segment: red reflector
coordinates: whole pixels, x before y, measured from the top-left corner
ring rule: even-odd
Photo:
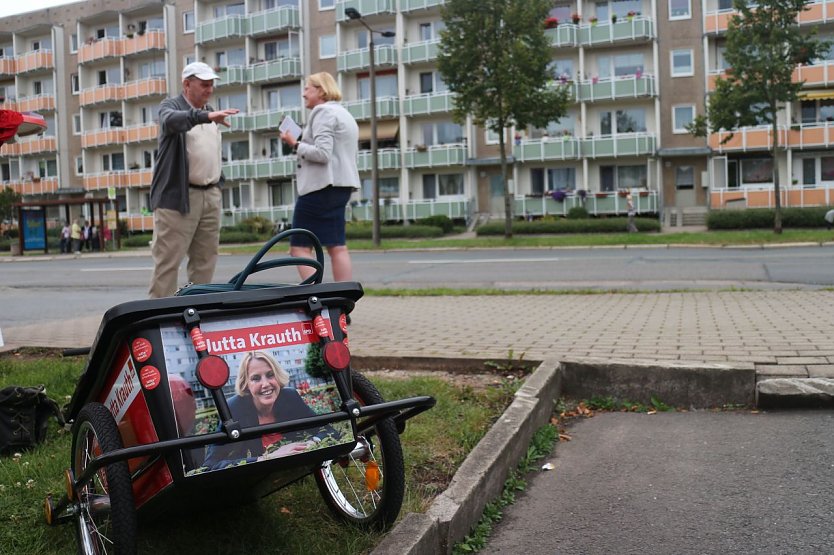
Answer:
[[[197,378],[204,387],[211,389],[217,389],[225,385],[229,378],[230,373],[229,368],[225,360],[217,356],[210,355],[199,360],[197,365],[196,372]]]
[[[340,342],[329,342],[324,345],[323,352],[323,357],[326,364],[334,371],[342,371],[349,367],[350,361],[350,353],[346,345]]]

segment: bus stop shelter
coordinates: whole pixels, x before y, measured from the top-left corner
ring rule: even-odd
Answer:
[[[45,253],[49,252],[47,236],[47,227],[46,208],[52,206],[58,206],[62,208],[63,218],[71,226],[71,206],[89,206],[90,226],[97,225],[99,229],[103,230],[105,226],[111,231],[115,247],[120,249],[120,239],[118,227],[118,201],[106,198],[87,198],[83,199],[62,199],[15,203],[19,228],[19,240],[17,252],[12,254],[22,255],[26,251],[41,250]],[[106,205],[112,205],[109,209]]]

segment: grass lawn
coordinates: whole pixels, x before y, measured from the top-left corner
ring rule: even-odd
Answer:
[[[382,538],[379,534],[366,533],[332,519],[311,477],[252,504],[232,507],[212,507],[209,495],[205,506],[191,514],[168,515],[163,521],[140,522],[140,552],[181,554],[196,553],[294,553],[351,554],[367,552]],[[435,407],[411,420],[401,438],[406,463],[406,496],[401,514],[424,511],[436,495],[445,489],[458,466],[509,403],[519,382],[503,380],[496,376],[497,385],[481,388],[461,386],[433,377],[414,377],[402,379],[372,379],[385,398],[390,399],[427,394],[438,399]],[[71,436],[52,424],[46,441],[33,451],[0,458],[0,553],[31,554],[61,554],[75,552],[74,530],[71,524],[50,528],[43,521],[42,502],[47,493],[58,494],[63,490],[62,471],[69,466]],[[0,354],[0,386],[46,384],[48,395],[62,404],[68,400],[83,366],[81,359],[63,359],[50,352],[25,351],[22,355]]]

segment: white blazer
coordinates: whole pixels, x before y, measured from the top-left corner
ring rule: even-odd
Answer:
[[[297,187],[299,196],[323,189],[327,186],[361,188],[357,166],[358,140],[358,126],[352,115],[337,102],[329,101],[314,107],[310,114],[308,123],[297,146]]]

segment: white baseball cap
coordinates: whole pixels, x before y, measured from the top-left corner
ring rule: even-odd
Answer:
[[[182,80],[186,79],[192,76],[195,76],[202,80],[209,80],[218,79],[219,77],[210,66],[202,62],[194,62],[185,66],[182,72]]]

